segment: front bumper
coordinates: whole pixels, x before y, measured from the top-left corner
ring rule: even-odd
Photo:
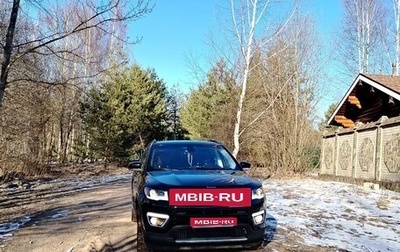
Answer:
[[[162,202],[148,202],[145,200],[141,205],[141,213],[144,230],[144,240],[148,247],[157,250],[185,250],[202,249],[253,248],[259,246],[264,239],[265,221],[259,225],[254,225],[252,214],[264,210],[263,201],[248,208],[215,208],[205,207],[185,208],[171,207]],[[190,217],[233,217],[237,219],[237,225],[233,227],[219,227],[191,228],[190,223]],[[147,212],[153,212],[168,215],[169,219],[167,223],[162,228],[151,226],[146,217]]]
[[[182,250],[205,249],[249,248],[258,247],[263,240],[264,234],[264,229],[253,230],[249,226],[243,225],[239,225],[235,227],[213,228],[204,228],[194,229],[189,226],[175,226],[166,233],[161,234],[157,232],[150,232],[146,231],[144,235],[147,246],[153,249],[160,250]]]

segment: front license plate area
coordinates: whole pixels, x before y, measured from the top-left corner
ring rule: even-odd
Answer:
[[[212,188],[173,188],[169,190],[169,206],[178,206],[199,207],[203,206],[222,207],[247,207],[251,206],[251,197],[252,197],[250,188]]]
[[[237,218],[233,217],[203,217],[192,217],[194,218],[190,218],[190,226],[193,228],[209,228],[226,227],[230,227],[237,226]]]

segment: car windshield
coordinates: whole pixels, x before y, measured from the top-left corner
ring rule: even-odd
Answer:
[[[164,145],[154,146],[150,154],[149,158],[150,170],[177,170],[196,169],[219,170],[235,170],[240,169],[235,161],[225,148],[219,145],[184,145],[173,144],[169,145]]]

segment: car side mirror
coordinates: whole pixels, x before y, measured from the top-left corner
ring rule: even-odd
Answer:
[[[242,161],[241,160],[240,165],[244,170],[249,170],[251,167],[251,163],[250,163],[246,161]]]
[[[134,161],[130,161],[127,166],[127,168],[128,168],[134,171],[141,171],[141,164],[140,160],[132,160]]]

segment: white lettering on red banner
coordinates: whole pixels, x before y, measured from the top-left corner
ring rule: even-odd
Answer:
[[[203,189],[169,189],[169,204],[172,206],[213,206],[236,207],[246,207],[251,206],[251,188],[234,188],[214,189],[210,189],[207,188]]]
[[[228,227],[237,226],[237,218],[232,217],[229,217],[225,218],[190,218],[190,226],[194,228],[198,228],[217,227]]]

